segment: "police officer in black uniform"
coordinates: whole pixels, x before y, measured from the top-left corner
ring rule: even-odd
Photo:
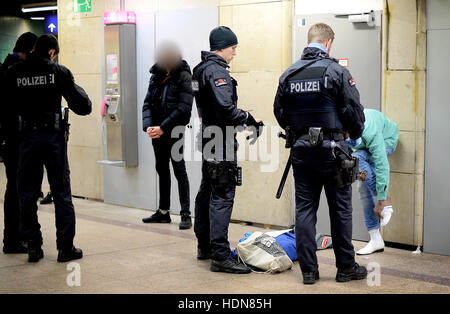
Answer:
[[[193,89],[200,118],[202,122],[202,146],[203,150],[202,175],[202,181],[195,202],[195,223],[194,228],[198,243],[198,252],[197,259],[202,260],[212,258],[210,271],[242,274],[251,272],[249,268],[239,263],[231,257],[228,239],[228,230],[234,201],[236,185],[236,178],[238,170],[236,153],[237,149],[237,143],[235,133],[231,134],[226,131],[227,127],[251,126],[258,129],[262,120],[255,120],[250,113],[237,108],[237,96],[236,87],[237,83],[230,75],[228,69],[229,65],[236,53],[236,48],[238,43],[236,35],[227,27],[221,26],[212,30],[210,34],[210,52],[202,51],[201,56],[202,62],[194,68],[193,81]],[[208,149],[210,141],[218,140],[212,149]],[[214,129],[222,134],[214,134]]]
[[[27,248],[23,241],[23,238],[20,231],[20,213],[19,198],[17,190],[17,173],[19,154],[17,125],[7,118],[7,115],[2,113],[0,116],[1,133],[0,138],[3,148],[3,156],[7,181],[4,202],[4,226],[3,253],[9,254],[27,253]],[[18,62],[25,60],[32,50],[37,39],[36,35],[30,32],[26,32],[20,36],[17,40],[12,54],[8,54],[3,63],[1,74],[1,80],[3,80],[7,69]],[[4,102],[0,106],[14,106],[16,102],[8,103]],[[5,89],[3,93],[8,92]]]
[[[329,53],[334,37],[334,31],[326,24],[319,23],[312,26],[308,33],[308,46],[304,50],[300,60],[291,66],[280,78],[278,89],[274,104],[274,113],[281,127],[287,131],[288,145],[292,147],[290,156],[293,166],[296,196],[296,246],[304,284],[314,284],[319,277],[316,249],[317,245],[315,239],[316,231],[317,213],[321,191],[324,186],[329,208],[332,237],[337,269],[336,281],[341,282],[363,279],[367,276],[367,270],[355,262],[352,240],[352,198],[351,181],[339,180],[338,174],[347,173],[340,166],[339,157],[348,158],[338,148],[348,153],[343,131],[347,131],[352,139],[358,139],[363,132],[365,120],[359,94],[353,78],[347,69],[338,64],[337,60],[330,58]],[[359,171],[353,167],[352,173]]]
[[[22,213],[23,233],[25,238],[28,242],[28,262],[37,262],[43,257],[42,242],[42,235],[37,215],[37,202],[43,175],[43,166],[45,166],[55,206],[57,237],[58,262],[65,262],[75,259],[82,258],[82,250],[74,247],[73,240],[75,233],[75,216],[71,192],[67,151],[68,124],[62,113],[61,106],[62,96],[66,100],[70,109],[78,115],[87,115],[91,113],[92,107],[91,101],[83,89],[74,83],[73,75],[67,68],[53,61],[59,52],[59,46],[56,37],[52,35],[43,35],[36,41],[35,50],[25,61],[10,67],[6,74],[6,86],[8,90],[8,98],[14,101],[15,106],[7,108],[9,119],[18,121],[19,132],[19,148],[18,189]]]

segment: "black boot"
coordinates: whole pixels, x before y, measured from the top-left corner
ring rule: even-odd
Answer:
[[[366,278],[367,276],[367,269],[363,266],[359,266],[356,262],[353,266],[346,269],[338,269],[337,274],[335,280],[338,282],[347,282],[353,280],[361,280]]]
[[[42,245],[42,241],[29,241],[28,244],[28,262],[33,263],[37,263],[41,259],[44,257],[44,253],[41,247]]]
[[[209,250],[203,250],[199,248],[198,247],[197,254],[197,259],[200,260],[206,260],[211,259],[211,251]]]
[[[53,200],[51,192],[49,192],[45,198],[43,198],[40,202],[40,204],[44,205],[53,203]]]
[[[18,242],[8,243],[4,244],[3,249],[4,254],[24,254],[28,253],[28,249],[26,244],[21,241],[16,241]]]
[[[188,215],[182,215],[181,217],[181,221],[179,225],[179,229],[182,230],[190,229],[192,226],[192,221],[190,216]]]
[[[213,272],[222,272],[236,274],[246,274],[251,273],[251,269],[246,266],[242,264],[241,264],[232,258],[231,257],[224,260],[222,261],[212,260],[211,264],[210,269]]]
[[[171,220],[169,212],[165,213],[167,214],[161,214],[163,213],[159,210],[157,210],[152,216],[145,218],[144,218],[141,220],[145,223],[171,223]]]
[[[83,257],[83,253],[82,250],[73,246],[69,249],[63,249],[58,251],[58,256],[57,261],[60,262],[67,262],[73,260],[81,259]]]
[[[303,272],[303,283],[306,285],[310,285],[315,283],[315,281],[320,279],[319,273],[318,269],[317,271],[309,272]]]

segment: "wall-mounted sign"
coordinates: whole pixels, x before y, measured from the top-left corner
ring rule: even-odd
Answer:
[[[52,34],[57,35],[58,33],[58,23],[57,16],[56,14],[54,15],[49,15],[45,17],[44,24],[44,32],[47,34]]]
[[[92,10],[92,0],[73,0],[73,12],[76,13],[84,13],[91,12]]]
[[[107,54],[106,58],[107,78],[107,84],[117,84],[119,83],[118,78],[118,58],[117,54]]]
[[[135,12],[131,11],[114,11],[110,12],[105,12],[104,15],[104,23],[105,25],[114,24],[136,24],[136,16]]]

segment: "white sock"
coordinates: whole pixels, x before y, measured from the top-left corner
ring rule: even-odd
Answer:
[[[160,212],[164,215],[165,215],[170,211],[166,210],[163,210],[159,209]]]
[[[383,242],[383,240],[379,229],[373,229],[369,231],[370,239],[370,241],[377,242]]]
[[[383,218],[381,219],[380,226],[384,226],[388,224],[391,218],[393,211],[393,210],[392,206],[387,206],[382,210],[381,215]]]

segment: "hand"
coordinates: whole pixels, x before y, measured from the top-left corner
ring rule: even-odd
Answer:
[[[259,124],[263,122],[263,120],[261,119],[255,119],[256,123],[258,123]],[[245,125],[245,129],[249,131],[251,130],[249,127],[249,125]]]
[[[164,134],[163,130],[158,126],[154,127],[149,127],[147,130],[147,132],[150,138],[154,139],[159,138]]]
[[[380,200],[378,201],[376,207],[375,205],[374,211],[375,215],[381,219],[383,218],[381,215],[381,213],[386,206],[392,205],[391,198],[390,200],[389,196],[387,200]]]

